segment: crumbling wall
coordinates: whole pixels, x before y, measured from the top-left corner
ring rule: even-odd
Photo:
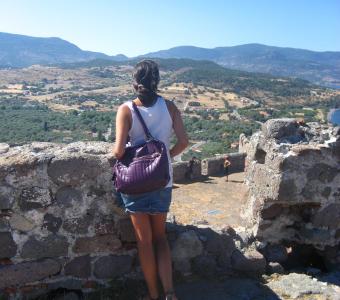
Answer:
[[[293,119],[274,119],[266,122],[262,127],[262,131],[255,134],[248,140],[242,135],[240,139],[240,146],[247,152],[245,181],[249,188],[249,197],[245,209],[244,217],[257,239],[264,242],[274,244],[287,243],[294,243],[313,246],[329,262],[336,265],[340,263],[340,253],[339,249],[340,235],[340,128],[327,127],[315,123],[307,124],[299,124]]]
[[[128,217],[118,205],[111,181],[113,160],[112,153],[112,144],[101,142],[79,142],[70,144],[36,143],[13,147],[0,143],[0,296],[5,295],[12,299],[30,299],[42,294],[59,289],[83,291],[89,293],[124,278],[142,278],[140,267],[138,263],[135,239],[132,226]],[[245,251],[241,246],[241,238],[232,230],[216,232],[208,228],[201,228],[168,223],[167,228],[176,273],[183,276],[194,273],[200,276],[209,276],[213,277],[217,274],[227,274],[231,272],[264,273],[266,263],[263,256],[254,250]]]
[[[189,161],[176,162],[172,164],[173,168],[173,181],[176,182],[180,182],[188,180],[199,180],[202,176],[201,167],[201,163],[199,160],[195,160],[192,166],[192,169],[190,173]]]
[[[231,173],[244,171],[245,157],[245,153],[240,152],[237,152],[233,153],[229,153],[217,156],[217,157],[203,159],[202,162],[202,174],[207,176],[223,174],[224,166],[223,168],[224,162],[224,158],[228,155],[231,165],[229,168],[229,172]]]

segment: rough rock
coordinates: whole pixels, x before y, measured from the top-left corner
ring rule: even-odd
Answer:
[[[119,238],[120,236],[121,241],[126,242],[135,242],[136,240],[136,239],[133,226],[131,222],[130,218],[122,218],[118,220],[116,225],[118,232]]]
[[[39,240],[32,236],[27,240],[23,246],[21,253],[21,258],[36,259],[47,257],[52,257],[67,256],[68,252],[68,243],[66,238],[62,236],[54,235],[54,234],[43,238]]]
[[[4,266],[0,268],[0,288],[37,281],[58,273],[61,269],[61,264],[57,261],[53,259],[44,259],[38,261],[19,263],[20,264],[10,265]]]
[[[95,212],[93,210],[89,210],[81,217],[73,218],[69,218],[63,221],[63,229],[68,232],[72,233],[83,234],[88,233],[88,229],[92,222],[93,221]]]
[[[62,219],[59,217],[54,216],[53,214],[48,213],[44,215],[44,218],[42,227],[53,233],[57,233],[62,223]]]
[[[98,167],[101,163],[99,158],[87,155],[83,155],[73,156],[68,156],[66,155],[59,157],[54,158],[51,162],[48,168],[48,175],[55,183],[60,184],[68,184],[73,185],[91,179],[95,179],[99,175],[100,169]]]
[[[175,271],[176,271],[183,275],[183,276],[187,276],[192,274],[191,269],[191,262],[189,260],[185,259],[181,259],[179,260],[175,260],[174,263],[174,267]]]
[[[10,218],[9,221],[11,228],[17,230],[25,232],[31,231],[35,226],[35,224],[31,221],[27,219],[23,216],[17,213],[13,213]]]
[[[115,227],[115,223],[113,219],[103,219],[105,220],[101,220],[94,225],[96,235],[117,234],[117,231]]]
[[[340,203],[331,203],[317,212],[313,218],[313,225],[317,226],[318,227],[324,227],[328,228],[332,230],[340,228]]]
[[[0,209],[11,209],[15,201],[13,188],[10,187],[3,184],[1,184],[0,187]]]
[[[68,278],[62,277],[59,279],[60,276],[56,277],[53,282],[48,282],[48,286],[47,286],[49,290],[65,289],[72,290],[80,290],[82,287],[82,280],[80,279],[72,278]]]
[[[56,199],[58,205],[62,207],[71,207],[74,205],[80,204],[82,200],[82,192],[74,188],[67,186],[63,186],[57,191],[55,195]]]
[[[175,261],[180,260],[186,259],[190,259],[199,255],[202,254],[203,248],[202,244],[194,230],[190,230],[180,234],[174,244],[172,250],[172,256]]]
[[[85,278],[90,276],[91,272],[91,259],[89,255],[85,255],[85,256],[76,257],[66,264],[64,268],[65,275],[69,275],[81,278]]]
[[[117,250],[121,247],[121,241],[117,238],[110,234],[108,235],[102,235],[91,237],[83,237],[77,238],[73,247],[73,251],[76,253],[86,253],[109,252],[114,252]]]
[[[52,202],[50,191],[47,189],[35,186],[27,188],[24,188],[21,192],[19,203],[20,208],[25,211],[40,208],[45,207],[51,204]]]
[[[284,298],[295,299],[339,299],[340,292],[340,288],[333,285],[328,285],[327,282],[322,282],[309,276],[304,274],[290,273],[291,274],[281,276],[274,280],[273,280],[266,284],[267,286],[280,296]],[[317,298],[303,298],[311,295],[320,297]]]
[[[8,232],[10,231],[10,227],[9,222],[6,218],[0,218],[0,232]]]
[[[282,245],[279,244],[275,245],[268,245],[263,249],[262,253],[265,257],[268,262],[274,262],[281,263],[287,260],[288,256],[287,249]]]
[[[301,138],[302,139],[303,137],[298,131],[299,126],[296,121],[295,119],[291,119],[288,118],[284,119],[271,119],[266,122],[262,125],[262,131],[264,135],[267,139],[273,139],[271,138],[278,139],[284,138],[288,139],[297,136],[297,138]]]
[[[193,263],[192,270],[193,270],[195,274],[197,274],[203,278],[214,278],[216,275],[217,265],[216,260],[213,256],[209,255],[210,256],[203,255],[199,255],[201,256],[198,256],[193,259]]]
[[[12,236],[10,232],[0,232],[0,258],[8,258],[12,257],[16,255],[17,247],[16,243],[14,241]]]
[[[232,255],[231,260],[232,265],[233,269],[234,269],[240,272],[253,275],[260,275],[264,273],[266,268],[266,261],[262,254],[255,250],[251,249],[248,249],[243,253],[238,250],[235,250]]]
[[[118,277],[127,273],[131,270],[133,261],[131,256],[127,255],[115,256],[117,255],[110,255],[108,256],[102,257],[97,260],[94,264],[94,270],[93,272],[95,276],[96,277],[100,279],[109,278],[114,278]]]
[[[283,274],[285,271],[283,267],[280,263],[276,262],[269,262],[268,266],[267,267],[267,272],[270,274],[276,273],[279,274]]]
[[[221,255],[228,254],[230,257],[235,248],[234,240],[233,240],[232,236],[225,234],[220,234],[210,229],[208,229],[204,231],[204,235],[205,235],[207,239],[205,247],[208,252],[217,255]]]

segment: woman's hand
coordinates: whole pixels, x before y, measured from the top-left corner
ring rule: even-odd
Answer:
[[[166,101],[167,103],[168,109],[172,118],[173,122],[173,127],[177,140],[176,144],[170,150],[170,156],[173,157],[178,155],[185,150],[185,148],[189,145],[189,141],[187,135],[180,112],[176,106],[172,101]]]
[[[117,160],[123,157],[125,151],[125,147],[128,135],[128,133],[131,127],[131,115],[129,107],[123,104],[118,108],[116,118],[116,138],[115,145],[113,150],[113,154]]]

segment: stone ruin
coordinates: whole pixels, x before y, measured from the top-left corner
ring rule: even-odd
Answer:
[[[111,182],[111,169],[114,162],[111,151],[113,144],[102,142],[79,142],[70,144],[38,143],[10,147],[0,143],[0,299],[31,299],[48,294],[48,299],[58,299],[58,295],[70,291],[77,292],[76,296],[87,295],[99,299],[103,290],[109,289],[110,296],[123,290],[135,294],[142,288],[135,282],[141,282],[142,274],[138,261],[134,233],[128,217],[120,207]],[[249,228],[224,228],[213,230],[206,226],[185,226],[169,221],[166,226],[174,264],[175,278],[186,278],[193,275],[205,278],[212,278],[242,274],[249,276],[258,276],[267,272],[283,272],[282,266],[289,255],[289,249],[298,245],[309,245],[318,252],[328,266],[335,267],[339,264],[340,180],[339,170],[340,154],[339,128],[328,128],[315,124],[300,126],[293,120],[270,120],[263,126],[263,130],[249,138],[240,137],[240,153],[229,154],[234,167],[231,171],[242,171],[246,152],[246,182],[249,188],[249,200],[243,212]],[[224,161],[222,156],[204,160],[194,165],[194,180],[220,172]],[[174,177],[176,181],[186,180],[187,162],[174,164]]]
[[[327,268],[339,268],[340,264],[340,128],[321,125],[316,123],[300,124],[295,119],[272,119],[263,124],[262,131],[255,133],[249,140],[242,134],[240,140],[240,151],[247,153],[246,162],[245,181],[249,189],[249,196],[244,212],[244,217],[255,238],[262,243],[264,253],[269,249],[280,245],[301,249],[301,245],[309,247],[309,251],[321,256],[323,262]]]
[[[132,226],[127,214],[119,206],[119,202],[113,190],[111,170],[114,160],[112,153],[113,144],[102,142],[80,142],[69,144],[35,143],[10,147],[5,144],[0,144],[0,295],[8,299],[34,299],[42,295],[48,294],[49,299],[58,299],[57,295],[66,291],[76,291],[98,299],[103,290],[110,288],[120,291],[127,280],[131,287],[128,291],[134,292],[134,282],[141,282],[142,274],[138,261],[135,239]],[[263,256],[254,249],[246,249],[242,240],[234,230],[227,227],[217,232],[209,228],[201,228],[168,222],[167,226],[168,238],[171,246],[176,278],[186,277],[195,274],[202,277],[222,276],[235,273],[262,274],[265,270],[266,262]],[[174,164],[174,171],[178,174],[186,170],[186,166]],[[243,155],[235,155],[234,159],[245,159]],[[215,172],[215,168],[210,168],[210,172]]]

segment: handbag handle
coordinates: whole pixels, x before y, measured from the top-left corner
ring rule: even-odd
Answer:
[[[132,105],[135,112],[138,118],[141,123],[145,134],[148,140],[153,139],[154,139],[147,127],[137,107],[135,103],[132,100]]]

